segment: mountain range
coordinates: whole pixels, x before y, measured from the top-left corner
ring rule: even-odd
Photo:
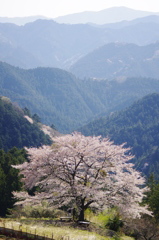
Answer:
[[[10,98],[12,102],[18,103],[21,108],[27,107],[32,113],[36,113],[41,117],[41,121],[45,124],[50,125],[54,124],[58,131],[65,133],[75,130],[97,116],[106,115],[110,113],[124,108],[132,103],[136,100],[146,95],[154,92],[159,93],[159,80],[151,78],[126,78],[123,80],[106,80],[98,81],[89,79],[83,80],[77,78],[72,74],[64,70],[53,68],[40,68],[26,70],[15,67],[5,63],[0,62],[0,95],[5,96]]]
[[[140,18],[152,15],[159,15],[159,12],[155,12],[136,10],[129,8],[121,6],[122,7],[113,7],[98,11],[88,11],[60,16],[52,19],[59,23],[74,24],[84,24],[88,23],[99,24],[101,25],[111,23],[125,21],[130,21],[137,18]],[[32,22],[38,19],[48,19],[47,17],[43,16],[30,16],[26,17],[11,17],[13,18],[7,17],[0,17],[0,22],[5,23],[13,23],[17,25],[24,25],[29,22]]]
[[[73,25],[69,24],[60,24],[52,20],[39,20],[26,24],[23,26],[19,26],[9,23],[0,23],[0,60],[15,66],[18,66],[22,68],[49,67],[56,67],[68,70],[76,62],[81,58],[85,56],[89,53],[109,43],[115,42],[128,43],[133,43],[142,46],[154,43],[159,40],[159,16],[152,16],[150,17],[142,18],[128,22],[110,24],[102,26],[86,24],[77,24]]]
[[[87,11],[79,13],[76,13],[58,17],[54,19],[56,21],[60,23],[74,24],[78,24],[80,23],[84,24],[89,23],[99,24],[100,25],[108,23],[120,22],[125,20],[130,21],[137,18],[145,17],[151,15],[159,15],[159,12],[154,13],[154,12],[143,11],[139,10],[135,10],[130,8],[124,7],[111,7],[113,8],[108,8],[100,11],[96,11],[92,12],[93,11]]]

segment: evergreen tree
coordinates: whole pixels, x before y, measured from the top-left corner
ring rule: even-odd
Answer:
[[[0,216],[4,217],[8,212],[8,209],[12,208],[16,200],[13,196],[12,192],[15,191],[19,191],[21,188],[22,184],[20,181],[19,171],[11,166],[13,164],[24,163],[22,162],[26,161],[27,157],[26,151],[24,149],[20,150],[16,149],[18,148],[14,148],[7,152],[4,152],[4,150],[0,150],[0,207]]]

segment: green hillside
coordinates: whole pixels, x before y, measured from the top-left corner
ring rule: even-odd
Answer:
[[[14,147],[21,148],[25,147],[23,146],[29,147],[36,146],[40,146],[44,144],[51,144],[51,140],[50,140],[49,136],[45,135],[39,128],[36,122],[32,123],[29,122],[24,116],[25,116],[23,110],[16,105],[13,105],[8,98],[4,97],[1,97],[0,100],[0,149],[2,149],[6,151]]]
[[[155,92],[159,92],[159,80],[148,78],[129,78],[122,81],[111,80],[113,81],[106,80],[100,81],[88,79],[84,80],[77,79],[75,76],[68,72],[57,68],[39,68],[27,70],[14,67],[5,63],[0,62],[0,95],[10,98],[12,102],[17,103],[22,108],[26,107],[33,113],[37,113],[40,117],[42,122],[48,125],[54,124],[57,130],[64,133],[71,132],[85,124],[97,116],[102,116],[102,114],[106,115],[113,111],[119,110],[128,106],[136,100],[148,94]]]
[[[93,122],[92,122],[80,129],[81,132],[86,135],[100,135],[104,137],[107,136],[117,144],[120,144],[126,142],[128,146],[132,148],[132,153],[136,156],[134,160],[137,168],[147,174],[151,172],[158,174],[159,172],[159,94],[152,94],[143,98],[135,103],[125,110],[118,112],[110,114],[109,117],[103,117]]]
[[[91,97],[87,93],[88,85],[86,90],[84,87],[83,89],[81,81],[77,81],[77,79],[71,74],[63,70],[58,69],[54,68],[39,68],[35,69],[27,70],[16,68],[4,63],[0,63],[0,94],[6,96],[10,98],[12,102],[16,102],[22,107],[26,107],[39,115],[44,123],[48,125],[54,124],[57,129],[61,131],[68,131],[72,129],[76,128],[81,120],[81,113],[83,122],[94,115],[104,109],[104,105]],[[85,99],[85,98],[93,104],[93,110],[89,107]]]

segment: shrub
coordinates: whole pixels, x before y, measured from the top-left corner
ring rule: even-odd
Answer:
[[[15,218],[20,217],[33,218],[57,218],[61,211],[59,210],[54,209],[53,207],[49,207],[46,203],[43,203],[38,205],[32,206],[28,205],[24,207],[22,207],[18,206],[11,210],[10,215],[12,217],[17,217]]]
[[[117,232],[117,230],[118,232],[120,228],[123,227],[123,222],[118,213],[116,213],[112,218],[111,216],[105,226],[109,228],[109,229]]]

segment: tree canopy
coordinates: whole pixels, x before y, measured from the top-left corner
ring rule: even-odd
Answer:
[[[25,184],[26,189],[31,189],[36,186],[38,186],[38,191],[34,196],[30,196],[25,192],[16,193],[15,196],[21,198],[20,204],[36,203],[43,200],[47,200],[58,207],[65,206],[72,206],[77,209],[79,220],[84,220],[84,211],[91,206],[100,210],[106,207],[118,206],[119,210],[123,213],[133,217],[139,216],[143,212],[148,212],[146,208],[138,205],[142,200],[145,188],[141,187],[144,183],[144,178],[133,168],[133,164],[128,161],[134,157],[128,154],[129,148],[125,149],[123,145],[116,146],[108,138],[94,137],[86,137],[79,133],[72,133],[74,134],[56,137],[52,146],[45,146],[38,148],[28,148],[27,150],[31,161],[15,166],[24,176],[23,180]]]

